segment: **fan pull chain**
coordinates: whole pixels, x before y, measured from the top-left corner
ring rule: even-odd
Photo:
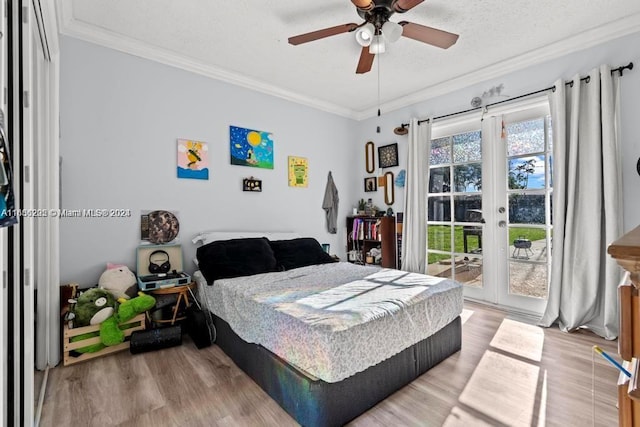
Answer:
[[[380,73],[381,61],[379,56],[381,55],[377,54],[378,58],[377,65],[377,72],[378,70],[377,77],[377,89],[378,105],[378,109],[377,113],[379,118],[381,116],[380,101]],[[376,133],[380,133],[381,130],[379,124],[376,128]]]
[[[378,71],[377,82],[378,88],[377,86],[378,106],[378,117],[382,116],[381,115],[380,104],[380,76],[381,60],[382,59],[378,58]],[[379,54],[376,56],[380,56]]]

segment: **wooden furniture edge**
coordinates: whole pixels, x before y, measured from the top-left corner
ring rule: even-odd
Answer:
[[[607,251],[610,256],[615,259],[620,266],[630,273],[630,277],[632,282],[636,288],[640,289],[640,225],[622,236],[608,246]]]
[[[637,290],[633,286],[624,284],[618,287],[620,307],[620,328],[618,344],[618,352],[623,360],[630,361],[633,356],[633,307],[634,303],[633,298],[635,292],[637,300]]]
[[[194,281],[184,285],[170,286],[170,287],[154,289],[146,291],[148,293],[152,295],[167,295],[179,293],[183,292],[187,289],[193,290],[196,286],[197,283]]]
[[[640,354],[640,225],[629,232],[624,234],[608,246],[607,253],[627,272],[627,276],[619,286],[619,304],[620,310],[619,317],[620,325],[618,351],[624,361],[622,366],[627,366],[632,378],[618,378],[618,393],[619,425],[625,427],[640,426],[640,364],[638,360]]]

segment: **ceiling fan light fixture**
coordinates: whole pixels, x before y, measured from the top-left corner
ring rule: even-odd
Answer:
[[[369,47],[369,53],[372,54],[380,54],[385,53],[386,49],[385,40],[384,36],[380,35],[376,35],[373,40],[370,46]]]
[[[371,45],[375,33],[375,29],[374,24],[368,23],[360,27],[356,32],[356,40],[361,46],[366,47]]]
[[[386,40],[392,43],[396,42],[402,35],[403,28],[400,24],[388,21],[382,25],[382,32]]]

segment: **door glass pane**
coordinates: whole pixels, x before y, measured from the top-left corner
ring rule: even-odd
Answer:
[[[451,252],[451,237],[452,227],[448,225],[428,225],[428,249],[432,249],[445,252]]]
[[[454,279],[472,287],[482,288],[482,226],[481,222],[482,216],[482,157],[481,134],[479,130],[471,131],[437,139],[431,140],[429,190],[427,204],[428,233],[427,274]],[[452,191],[458,194],[452,196]]]
[[[451,163],[451,137],[445,137],[443,138],[435,139],[431,141],[430,165],[435,165],[446,164]]]
[[[509,227],[509,241],[510,255],[513,260],[523,260],[539,262],[546,262],[548,254],[547,241],[547,232],[544,228],[524,227]]]
[[[509,294],[540,298],[547,298],[547,272],[549,251],[547,237],[547,230],[543,228],[525,227],[509,227]]]
[[[457,258],[455,269],[455,279],[465,285],[477,288],[482,288],[482,257],[479,255],[475,255],[471,256],[468,256]]]
[[[451,213],[450,196],[433,196],[428,198],[428,221],[451,221]]]
[[[451,252],[451,239],[452,227],[448,225],[428,225],[428,257],[427,274],[442,277],[453,278],[453,264]],[[442,251],[446,253],[437,253],[430,250]]]
[[[482,195],[466,195],[462,196],[454,196],[455,222],[481,222],[482,216],[481,210],[482,208]]]
[[[526,224],[545,224],[545,194],[509,194],[509,223]]]
[[[553,151],[553,135],[552,128],[553,130],[552,123],[552,118],[551,116],[547,116],[548,124],[549,122],[547,135],[548,139],[548,151]]]
[[[546,298],[548,291],[548,270],[550,262],[550,239],[548,238],[551,228],[550,218],[546,218],[547,209],[546,204],[550,197],[551,172],[550,167],[551,130],[549,118],[541,117],[537,119],[507,125],[508,206],[509,231],[508,236],[508,265],[509,269],[508,294],[536,298]],[[540,227],[526,226],[537,223]]]
[[[453,149],[454,163],[460,163],[474,161],[480,161],[482,156],[481,149],[481,131],[474,131],[455,135],[453,137]]]
[[[509,159],[508,165],[509,171],[508,182],[509,180],[509,189],[545,189],[545,155],[534,156],[522,157]]]
[[[543,264],[509,261],[509,268],[510,281],[509,286],[509,293],[512,294],[530,297],[547,298],[547,265]]]
[[[545,152],[545,131],[544,118],[540,118],[533,120],[509,124],[506,126],[507,138],[507,144],[508,156],[520,155],[541,152]]]
[[[481,182],[482,178],[482,167],[481,163],[470,163],[472,164],[458,165],[454,166],[454,176],[455,192],[477,192],[481,191],[482,186]]]
[[[427,268],[427,274],[433,276],[448,278],[453,278],[453,269],[451,263],[451,256],[441,254],[429,253],[428,256],[429,262]]]
[[[450,192],[450,166],[444,167],[438,167],[430,169],[429,185],[429,193],[446,193]]]
[[[482,257],[478,254],[473,254],[467,255],[457,254],[453,255],[450,253],[445,254],[428,251],[428,257],[427,274],[440,277],[452,278],[466,285],[478,288],[482,288]],[[462,244],[461,236],[462,228],[460,225],[455,228],[455,246],[456,252],[460,252]]]

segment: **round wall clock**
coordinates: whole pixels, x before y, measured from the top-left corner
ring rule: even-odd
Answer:
[[[398,166],[398,152],[397,143],[386,145],[378,148],[378,152],[379,168],[385,168]]]

